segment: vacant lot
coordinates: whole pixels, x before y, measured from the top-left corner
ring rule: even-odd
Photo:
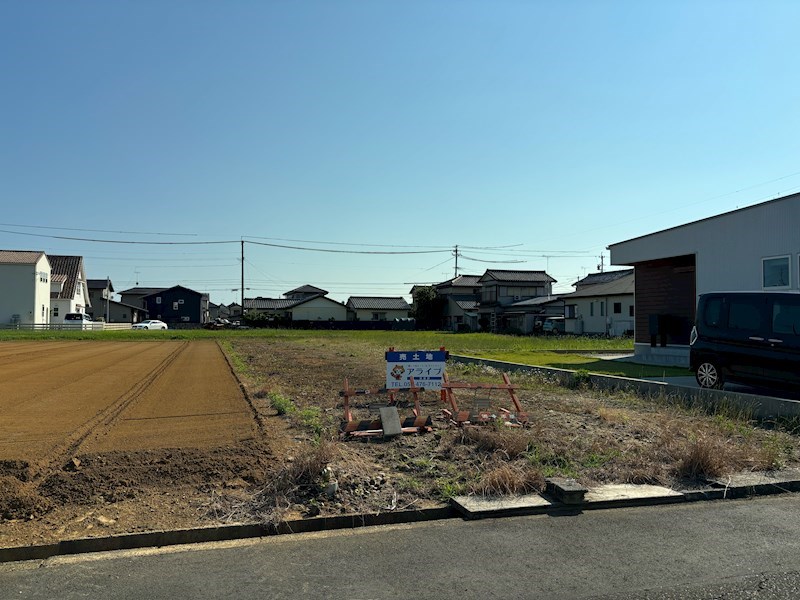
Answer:
[[[112,533],[330,514],[384,511],[443,504],[454,493],[501,494],[540,490],[545,476],[570,476],[588,485],[609,482],[657,483],[681,487],[737,471],[770,469],[798,465],[797,437],[776,428],[755,427],[744,415],[708,414],[668,399],[648,400],[625,394],[605,394],[587,388],[565,389],[541,378],[513,376],[523,406],[530,416],[531,427],[523,430],[492,427],[468,431],[447,427],[438,393],[423,393],[423,413],[433,416],[434,432],[388,440],[339,440],[337,433],[342,415],[340,392],[346,376],[354,388],[380,388],[385,378],[384,352],[390,346],[408,350],[460,345],[459,353],[530,351],[516,338],[393,333],[277,332],[223,334],[218,339],[167,332],[123,342],[109,335],[89,340],[2,342],[0,351],[0,545],[6,546]],[[505,391],[459,392],[457,401],[467,409],[480,400],[497,407],[510,407]],[[452,380],[500,383],[502,374],[486,369],[447,367]],[[356,417],[366,419],[381,397],[357,397]],[[401,416],[410,415],[410,407],[401,405]]]

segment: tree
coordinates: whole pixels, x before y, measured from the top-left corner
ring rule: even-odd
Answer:
[[[417,329],[433,330],[440,329],[443,319],[444,299],[438,296],[433,286],[416,286],[412,295],[413,301],[412,315],[416,320],[416,325]]]

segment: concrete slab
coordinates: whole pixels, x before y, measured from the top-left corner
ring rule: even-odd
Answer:
[[[587,504],[617,505],[622,504],[643,504],[680,501],[684,499],[683,493],[668,488],[652,485],[618,484],[613,484],[590,489],[584,497]]]
[[[471,519],[517,515],[525,515],[543,513],[554,504],[536,493],[522,496],[497,498],[492,498],[473,496],[459,496],[451,499],[452,506],[467,519]]]
[[[402,432],[402,428],[397,408],[394,406],[380,408],[380,414],[384,436],[385,437],[392,437],[400,435]]]
[[[757,494],[761,495],[800,491],[800,470],[794,469],[781,471],[746,473],[736,474],[729,477],[709,480],[709,482],[724,492],[724,497],[734,498],[739,497],[744,497]]]

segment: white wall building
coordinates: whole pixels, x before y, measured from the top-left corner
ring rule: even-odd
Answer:
[[[688,364],[688,339],[694,319],[698,294],[716,291],[800,290],[800,193],[784,197],[625,241],[609,246],[612,264],[635,266],[635,345],[637,358],[653,362]]]
[[[48,258],[43,252],[29,251],[12,251],[2,250],[0,254],[0,281],[2,281],[2,293],[0,293],[0,324],[45,324],[49,322],[50,314],[50,280],[51,268]]]

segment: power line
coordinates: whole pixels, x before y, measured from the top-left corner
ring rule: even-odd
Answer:
[[[105,230],[78,228],[57,227],[47,226],[0,223],[0,226],[7,227],[13,227],[33,229],[62,230],[60,231],[77,231],[101,233],[110,233],[140,235],[155,235],[160,236],[164,235],[177,236],[197,236],[197,234],[191,233],[159,232],[122,231],[112,230]]]

